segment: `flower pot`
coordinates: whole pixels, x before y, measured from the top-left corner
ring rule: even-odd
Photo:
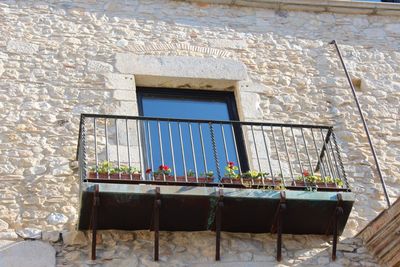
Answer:
[[[92,179],[119,179],[119,175],[116,173],[112,174],[104,173],[98,173],[98,174],[95,172],[90,172],[89,174],[89,178]]]
[[[241,179],[235,178],[230,178],[224,177],[221,179],[221,183],[226,184],[241,184]]]
[[[174,176],[169,175],[165,175],[165,179],[164,180],[164,175],[160,174],[162,175],[158,175],[154,176],[154,180],[157,181],[163,181],[174,182],[175,180]]]

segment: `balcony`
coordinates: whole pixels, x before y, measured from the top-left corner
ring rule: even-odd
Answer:
[[[211,230],[216,232],[216,260],[220,259],[219,247],[221,231],[258,233],[277,233],[277,259],[280,260],[282,233],[293,234],[310,234],[333,235],[333,259],[336,254],[337,236],[342,233],[354,201],[345,173],[334,132],[332,126],[230,121],[213,121],[81,114],[77,156],[81,185],[81,203],[78,230],[92,230],[92,258],[95,259],[96,229],[138,230],[149,229],[155,231],[155,243],[154,258],[158,261],[158,241],[159,231],[202,231]]]

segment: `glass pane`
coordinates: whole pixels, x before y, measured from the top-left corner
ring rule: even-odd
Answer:
[[[221,178],[224,174],[224,169],[228,161],[233,161],[237,165],[237,160],[232,129],[231,124],[185,123],[169,122],[147,121],[144,130],[146,137],[145,143],[146,149],[146,158],[147,166],[154,171],[158,169],[161,164],[168,165],[177,176],[184,176],[186,169],[186,174],[201,177],[205,177],[205,173],[212,171],[215,178],[218,178],[215,157],[218,159]],[[154,117],[188,119],[221,120],[231,120],[227,103],[225,99],[213,100],[190,97],[190,98],[177,98],[154,96],[143,96],[142,101],[143,115],[149,117]],[[215,148],[213,147],[212,132],[215,140]]]

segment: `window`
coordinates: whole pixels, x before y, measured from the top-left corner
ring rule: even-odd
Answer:
[[[183,119],[194,120],[193,123],[170,121],[145,120],[142,124],[142,139],[144,150],[144,160],[146,167],[155,170],[161,165],[168,165],[177,176],[182,176],[186,174],[202,176],[207,172],[212,171],[217,179],[217,170],[215,160],[215,155],[218,159],[222,177],[227,161],[231,161],[240,166],[242,170],[247,170],[248,166],[241,128],[228,123],[204,123],[195,120],[226,121],[238,121],[238,114],[233,93],[229,92],[205,91],[177,89],[137,88],[138,96],[139,114],[146,117]],[[213,136],[216,142],[213,148]]]

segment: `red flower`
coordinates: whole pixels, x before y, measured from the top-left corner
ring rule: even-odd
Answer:
[[[164,171],[168,171],[169,170],[169,166],[165,165],[160,165],[159,168],[159,170]]]
[[[152,170],[153,169],[149,168],[147,169],[146,170],[146,174],[148,174],[152,172]]]
[[[303,170],[303,174],[305,177],[310,176],[310,174],[308,170]]]

